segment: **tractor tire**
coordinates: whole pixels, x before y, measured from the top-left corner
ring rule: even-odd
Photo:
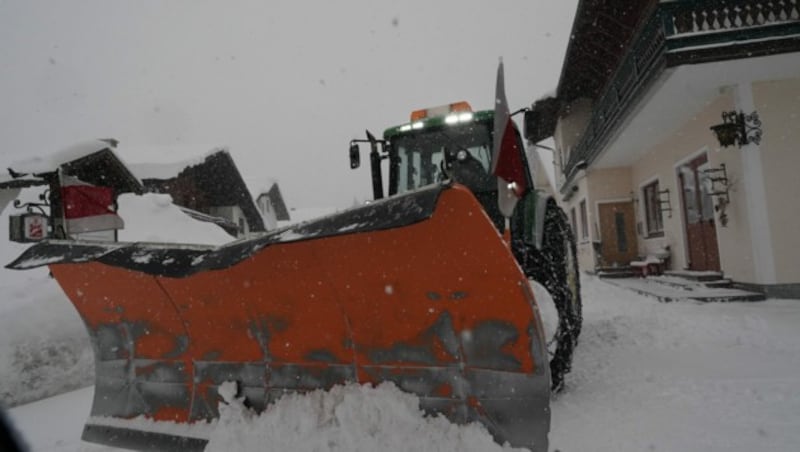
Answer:
[[[564,388],[564,376],[570,371],[574,349],[577,345],[582,323],[582,309],[576,240],[566,215],[553,199],[548,199],[545,214],[541,250],[531,245],[524,245],[523,268],[526,275],[546,288],[552,297],[558,313],[558,326],[548,348],[550,352],[551,389],[556,393]]]

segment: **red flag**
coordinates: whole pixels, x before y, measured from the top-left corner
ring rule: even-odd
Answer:
[[[71,234],[124,228],[124,221],[117,215],[112,206],[114,202],[112,189],[108,187],[93,186],[71,176],[61,175],[61,195],[64,213],[66,233]]]
[[[494,135],[492,168],[492,174],[498,177],[498,205],[503,216],[510,217],[518,199],[522,197],[528,188],[521,148],[517,139],[507,102],[504,86],[504,72],[502,59],[498,67],[495,100],[494,123]]]

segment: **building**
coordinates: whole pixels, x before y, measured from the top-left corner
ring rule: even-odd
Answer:
[[[636,259],[667,253],[666,265],[673,270],[721,271],[739,285],[774,296],[800,297],[800,237],[796,232],[800,219],[800,179],[796,174],[800,164],[800,0],[655,1],[580,0],[555,97],[534,103],[532,117],[544,118],[542,127],[525,129],[531,143],[552,135],[556,144],[556,195],[570,218],[579,241],[579,264],[590,271],[609,266],[623,266]]]
[[[228,151],[221,148],[210,153],[200,160],[169,165],[131,165],[132,170],[141,179],[146,191],[150,192],[171,194],[174,204],[179,206],[188,214],[197,219],[216,223],[235,236],[245,236],[251,233],[265,231],[264,222],[240,173]]]
[[[10,203],[16,199],[21,188],[42,186],[42,193],[38,201],[33,203],[29,202],[14,205],[18,210],[39,211],[52,219],[49,227],[51,236],[57,238],[71,237],[84,239],[116,241],[117,229],[78,233],[68,230],[61,190],[64,176],[69,176],[89,185],[109,188],[113,194],[114,205],[112,210],[116,211],[116,196],[125,193],[143,194],[143,186],[118,156],[116,152],[117,141],[113,139],[100,139],[79,143],[43,157],[35,157],[12,163],[8,169],[8,176],[0,175],[0,213]]]
[[[272,230],[278,227],[279,222],[286,222],[290,221],[290,215],[277,182],[273,182],[269,189],[261,192],[256,199],[256,205],[264,221],[266,230]]]

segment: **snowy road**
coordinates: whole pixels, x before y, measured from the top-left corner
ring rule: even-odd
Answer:
[[[771,300],[759,303],[661,303],[587,277],[584,282],[584,327],[572,372],[567,379],[567,390],[553,399],[552,410],[551,450],[569,451],[797,451],[800,446],[800,300]],[[92,391],[88,388],[11,410],[11,415],[35,451],[61,452],[110,450],[79,443],[82,422],[88,413]],[[387,397],[381,415],[387,418],[397,412],[397,400]],[[304,450],[303,445],[326,444],[325,438],[307,438],[291,450]],[[448,450],[446,441],[431,438],[431,450]],[[240,446],[247,442],[231,441],[226,451],[253,450]],[[339,427],[358,435],[357,427],[343,424]],[[401,434],[399,430],[379,432],[388,437]],[[331,428],[324,428],[318,435],[331,435]],[[259,433],[241,427],[243,435]],[[460,441],[476,437],[460,435]],[[413,450],[419,450],[419,441],[415,441]],[[550,301],[541,300],[545,310]],[[287,418],[287,435],[292,428]],[[388,444],[404,444],[402,437],[397,442]]]
[[[689,302],[659,303],[596,280],[585,283],[584,326],[567,392],[553,401],[553,426],[550,437],[551,448],[565,451],[798,451],[800,447],[800,300],[771,300],[759,303],[699,303]]]

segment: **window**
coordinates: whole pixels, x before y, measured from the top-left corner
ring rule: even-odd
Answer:
[[[620,253],[625,253],[628,251],[627,240],[627,236],[625,228],[625,216],[623,212],[614,212],[615,226],[617,238],[617,251]]]
[[[580,211],[581,233],[581,239],[588,240],[589,236],[587,210],[586,200],[585,199],[580,202]]]
[[[643,194],[647,237],[663,236],[663,222],[659,194],[659,184],[657,180],[643,187]]]
[[[571,210],[571,224],[572,230],[574,235],[577,236],[577,228],[576,211],[574,207]]]
[[[404,193],[427,185],[436,183],[450,176],[471,188],[473,192],[484,192],[497,190],[496,179],[489,176],[492,159],[492,124],[487,122],[476,122],[465,125],[442,128],[432,128],[409,134],[400,134],[392,139],[392,147],[397,156],[398,163],[397,174],[397,193]],[[468,177],[461,178],[465,173],[476,174],[461,170],[467,169],[455,157],[460,150],[466,151],[473,169],[485,176],[472,179]]]

